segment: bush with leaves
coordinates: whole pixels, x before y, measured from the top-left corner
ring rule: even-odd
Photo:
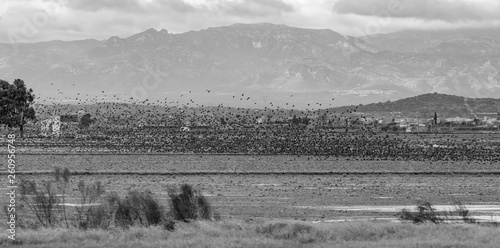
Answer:
[[[100,200],[106,191],[99,181],[87,185],[82,179],[78,184],[78,191],[80,195],[80,203],[76,205],[76,222],[74,226],[81,229],[107,229],[113,222],[117,227],[128,228],[132,226],[140,226],[149,227],[153,225],[162,225],[167,230],[174,230],[175,220],[187,221],[192,220],[217,220],[221,217],[214,212],[208,200],[191,186],[187,184],[182,185],[179,193],[174,189],[169,189],[170,205],[170,215],[166,215],[163,207],[155,197],[149,192],[129,191],[125,199],[121,199],[116,192],[108,194],[105,201]],[[66,199],[65,194],[70,182],[71,172],[67,169],[55,168],[55,182],[49,181],[41,183],[43,188],[39,189],[35,181],[22,181],[20,189],[21,200],[25,202],[27,207],[33,212],[36,219],[43,227],[57,227],[62,222],[69,229],[68,217],[66,211]]]
[[[186,184],[183,184],[180,189],[180,192],[177,192],[174,188],[170,188],[168,193],[170,198],[170,212],[172,216],[175,220],[179,220],[184,221],[201,219],[206,220],[212,220],[217,219],[220,217],[214,213],[210,204],[207,199],[190,185]]]
[[[82,228],[89,229],[108,229],[110,226],[112,219],[113,213],[112,209],[109,205],[105,203],[101,203],[100,205],[90,207],[88,212],[86,216],[87,216]]]
[[[148,227],[152,225],[157,225],[165,220],[164,209],[150,192],[129,191],[127,196],[124,200],[120,199],[117,195],[113,195],[107,199],[110,205],[116,205],[115,220],[115,225],[125,228],[132,226],[143,226]]]

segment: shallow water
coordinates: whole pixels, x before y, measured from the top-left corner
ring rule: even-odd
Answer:
[[[328,223],[345,222],[366,221],[378,221],[387,222],[402,223],[403,221],[398,218],[394,217],[391,218],[387,217],[375,217],[371,218],[353,217],[348,217],[350,218],[336,219],[323,220],[317,221],[312,221],[311,223],[317,224],[318,223]],[[474,219],[478,222],[485,223],[491,223],[500,222],[500,216],[493,216],[475,215],[469,216]],[[461,223],[460,219],[457,218],[457,222],[455,223]]]
[[[414,206],[394,205],[379,206],[369,205],[363,206],[297,206],[297,208],[316,209],[336,211],[359,212],[391,213],[396,214],[404,209],[415,212],[419,210]],[[500,201],[497,205],[463,205],[466,209],[470,211],[470,217],[480,222],[500,222]],[[401,222],[400,218],[394,217],[360,217],[355,216],[339,219],[334,219],[317,221],[313,221],[313,223],[325,223],[351,221],[364,221],[368,220],[373,221],[378,221]],[[433,205],[433,208],[437,211],[456,211],[456,206],[452,205]],[[452,219],[461,220],[460,216],[451,216],[448,218]]]
[[[405,209],[412,211],[417,211],[415,206],[405,205],[388,205],[384,206],[366,205],[358,206],[295,206],[299,208],[317,209],[337,211],[352,211],[375,212],[393,212],[395,213]],[[500,202],[499,205],[462,205],[470,211],[477,212],[492,213],[496,213],[500,214]],[[455,205],[432,205],[438,211],[451,211],[455,210]]]

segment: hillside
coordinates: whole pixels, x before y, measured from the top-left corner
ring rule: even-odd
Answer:
[[[482,118],[485,116],[496,117],[497,113],[500,113],[500,99],[486,98],[469,98],[458,96],[433,93],[402,99],[395,101],[389,101],[356,106],[348,106],[336,108],[333,108],[333,111],[345,111],[345,110],[357,108],[357,112],[360,112],[368,114],[378,114],[399,113],[403,116],[414,117],[418,114],[420,116],[424,116],[431,118],[436,112],[442,118],[451,117],[478,118]]]

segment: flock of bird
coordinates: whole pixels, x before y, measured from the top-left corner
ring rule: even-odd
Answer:
[[[463,161],[500,162],[500,155],[499,142],[494,143],[490,140],[481,143],[463,142],[448,142],[442,137],[438,138],[441,145],[433,145],[416,137],[406,135],[357,133],[331,132],[275,127],[264,129],[243,128],[226,130],[216,129],[200,129],[184,132],[171,128],[121,129],[104,131],[103,129],[97,132],[106,134],[101,136],[90,136],[78,139],[26,139],[21,146],[25,148],[54,150],[61,149],[66,152],[99,153],[103,152],[118,153],[171,153],[204,154],[210,153],[227,154],[309,155],[327,158],[331,157],[346,158],[358,160],[429,161]]]
[[[62,134],[59,138],[41,136],[36,123],[31,128],[26,128],[29,138],[21,141],[23,147],[34,150],[60,149],[68,152],[159,153],[192,153],[271,154],[315,155],[326,158],[331,157],[343,157],[366,160],[378,159],[389,160],[451,160],[500,162],[500,140],[489,139],[479,142],[473,138],[464,140],[460,135],[424,134],[416,135],[383,132],[363,125],[345,125],[346,120],[359,119],[364,116],[357,113],[357,107],[336,113],[334,108],[322,108],[325,103],[307,104],[311,109],[301,110],[294,109],[296,101],[289,101],[280,106],[267,101],[265,108],[248,108],[225,106],[221,104],[214,106],[206,106],[197,102],[192,91],[179,93],[178,99],[170,102],[167,96],[164,100],[134,99],[121,99],[115,94],[101,91],[101,97],[75,92],[77,104],[68,104],[69,96],[64,99],[53,97],[37,97],[36,112],[38,116],[69,115],[82,111],[90,114],[94,122],[89,128],[80,128],[77,123],[63,123],[61,127]],[[311,127],[307,120],[324,115],[343,129],[328,129]],[[255,100],[243,92],[232,96],[235,100],[246,101]],[[178,128],[185,125],[199,126],[188,131]],[[206,89],[204,94],[211,94],[216,97],[214,90]],[[296,120],[296,125],[291,125],[290,119]],[[57,89],[58,94],[64,94],[61,90]],[[274,124],[256,124],[261,122]]]

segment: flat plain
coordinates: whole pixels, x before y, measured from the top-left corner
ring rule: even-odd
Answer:
[[[395,218],[395,212],[380,210],[375,207],[392,206],[399,208],[413,208],[418,200],[426,200],[436,205],[446,205],[458,200],[464,204],[474,206],[500,206],[500,182],[497,164],[488,162],[369,161],[341,159],[321,156],[263,155],[100,155],[93,154],[71,155],[40,154],[28,155],[24,154],[17,157],[19,173],[19,179],[49,179],[50,173],[55,167],[68,168],[75,173],[69,200],[77,201],[76,182],[82,179],[88,182],[101,181],[105,186],[107,191],[116,191],[122,195],[129,190],[141,190],[150,191],[167,203],[167,188],[185,183],[192,184],[208,197],[216,209],[223,217],[245,219],[259,218],[274,219],[297,219],[311,221],[326,221],[381,218]],[[484,217],[498,218],[499,212],[495,208],[474,213]],[[363,210],[352,211],[348,210],[358,206],[365,206]]]

